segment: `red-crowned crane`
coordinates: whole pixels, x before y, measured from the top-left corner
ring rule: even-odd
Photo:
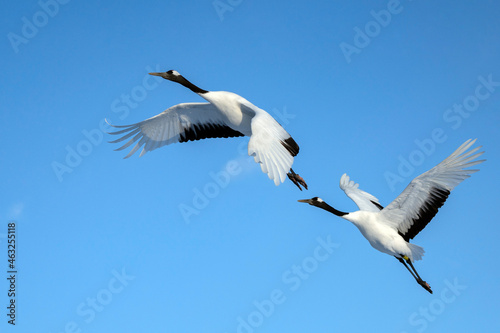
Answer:
[[[265,111],[257,107],[242,97],[231,92],[221,91],[206,91],[196,86],[186,79],[175,70],[170,70],[166,72],[148,73],[180,84],[188,88],[208,101],[208,103],[184,103],[173,106],[161,113],[144,121],[135,124],[123,126],[112,126],[123,129],[110,133],[115,135],[125,134],[118,139],[110,142],[115,143],[132,138],[117,150],[122,150],[137,142],[125,158],[129,157],[142,147],[141,156],[147,152],[172,143],[211,138],[223,138],[245,136],[251,137],[248,144],[248,154],[254,157],[255,162],[259,163],[263,172],[278,185],[284,181],[287,177],[302,191],[301,185],[307,189],[307,185],[303,179],[291,169],[295,157],[299,151],[299,147],[294,140],[274,118]]]
[[[357,184],[345,174],[341,177],[340,188],[359,206],[359,211],[348,213],[337,210],[318,197],[300,201],[324,209],[353,223],[374,248],[379,251],[395,257],[405,266],[415,279],[423,288],[432,293],[430,286],[419,275],[411,262],[422,259],[424,252],[422,247],[409,243],[432,219],[446,200],[451,191],[460,183],[478,170],[470,169],[464,169],[483,162],[485,160],[474,160],[485,152],[476,153],[481,147],[468,150],[476,140],[468,140],[447,158],[435,167],[415,178],[396,199],[384,208],[374,196],[359,189]]]

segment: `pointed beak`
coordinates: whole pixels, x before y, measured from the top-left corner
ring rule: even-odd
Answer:
[[[164,73],[158,72],[152,72],[150,73],[149,74],[149,75],[158,76],[162,77]]]
[[[306,203],[310,203],[311,201],[311,199],[304,199],[302,200],[298,200],[298,202]]]

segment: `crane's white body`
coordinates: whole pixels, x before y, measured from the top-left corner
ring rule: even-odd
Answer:
[[[222,115],[226,120],[226,124],[235,130],[239,131],[246,136],[251,136],[252,134],[251,125],[252,119],[255,115],[257,109],[264,112],[266,112],[258,108],[244,98],[234,93],[225,91],[210,91],[200,95],[215,107]]]
[[[392,256],[401,257],[407,256],[412,261],[421,260],[425,250],[422,247],[406,242],[390,224],[391,224],[381,212],[361,211],[356,211],[343,216],[343,218],[351,222],[358,228],[361,233],[369,242],[372,247],[381,252]]]

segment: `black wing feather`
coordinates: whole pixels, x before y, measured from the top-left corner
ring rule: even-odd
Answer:
[[[281,143],[294,158],[299,152],[299,147],[298,145],[292,137],[290,137],[283,141],[281,141]]]
[[[450,191],[433,187],[430,192],[429,196],[418,212],[417,217],[413,219],[411,227],[404,233],[398,232],[407,242],[415,237],[419,232],[423,230],[426,226],[434,217],[437,213],[439,208],[444,204],[448,197],[450,193]]]
[[[190,127],[185,128],[183,133],[180,133],[179,143],[210,138],[221,138],[238,137],[245,136],[241,132],[234,130],[228,126],[217,124],[205,124],[201,125],[195,124]]]

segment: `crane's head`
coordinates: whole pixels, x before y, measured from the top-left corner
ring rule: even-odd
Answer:
[[[199,94],[203,94],[209,92],[207,91],[202,89],[193,84],[183,77],[181,74],[174,70],[170,70],[166,72],[152,72],[148,74],[155,76],[158,76],[171,81],[176,82],[188,88],[194,92]]]
[[[310,199],[297,200],[299,201],[297,202],[307,203],[314,206],[320,206],[322,202],[323,204],[324,202],[324,200],[318,197],[314,197]]]
[[[148,74],[155,76],[158,76],[171,81],[175,81],[178,82],[180,77],[181,78],[182,78],[182,74],[181,76],[177,71],[173,70],[170,70],[166,72],[152,72]]]
[[[343,212],[336,209],[329,205],[322,199],[318,197],[314,197],[310,199],[298,200],[298,202],[308,203],[309,204],[328,211],[336,215],[341,217],[348,214],[347,212]]]

